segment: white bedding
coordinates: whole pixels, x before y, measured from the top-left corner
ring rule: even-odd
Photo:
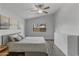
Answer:
[[[32,44],[43,44],[44,43],[45,44],[46,43],[44,38],[42,37],[26,37],[26,38],[18,42],[15,43],[19,43]]]
[[[43,52],[48,53],[48,50],[46,42],[44,38],[42,37],[26,37],[26,38],[18,42],[10,42],[8,43],[9,51],[14,52]]]

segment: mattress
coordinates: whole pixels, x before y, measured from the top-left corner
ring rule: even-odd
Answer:
[[[9,51],[12,52],[43,52],[48,53],[48,51],[47,44],[44,38],[42,37],[26,37],[26,38],[18,42],[10,42],[8,43]]]

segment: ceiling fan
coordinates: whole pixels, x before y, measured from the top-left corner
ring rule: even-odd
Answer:
[[[40,14],[43,13],[47,14],[49,12],[47,10],[51,8],[48,6],[43,5],[45,4],[34,4],[33,8],[34,6],[34,10],[31,10],[37,12]]]

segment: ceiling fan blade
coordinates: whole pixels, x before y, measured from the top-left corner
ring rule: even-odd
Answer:
[[[44,10],[47,9],[51,8],[48,6],[49,7],[45,7]]]
[[[37,12],[37,10],[30,10],[30,12]]]
[[[44,7],[44,5],[42,4],[40,4],[39,7],[40,8]]]
[[[39,5],[35,5],[36,8],[39,8]]]
[[[47,11],[43,11],[45,13],[49,13]]]
[[[36,9],[37,8],[41,8],[40,9],[45,6],[42,4],[35,4]]]

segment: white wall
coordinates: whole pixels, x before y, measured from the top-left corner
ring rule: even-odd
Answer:
[[[5,9],[0,7],[0,15],[6,16],[12,18],[12,20],[18,20],[19,22],[20,27],[19,31],[23,33],[21,34],[24,34],[24,20],[22,19],[18,16],[13,13],[8,11],[8,10]],[[15,27],[14,28],[5,30],[1,30],[0,28],[0,39],[1,37],[1,35],[4,34],[5,35],[6,34],[7,36],[7,33],[12,33],[18,31]],[[1,39],[0,40],[0,46],[1,44]],[[4,40],[5,43],[7,40]]]
[[[55,41],[54,42],[57,47],[66,55],[68,55],[68,50],[67,39],[67,35],[62,33],[56,33],[55,31],[54,36]]]
[[[44,39],[53,39],[54,37],[54,19],[52,14],[50,15],[48,15],[40,17],[33,19],[26,20],[25,25],[25,32],[26,36],[42,36],[46,38]],[[32,28],[33,30],[33,24],[46,24],[46,32],[33,32]]]
[[[55,31],[57,32],[61,32],[69,34],[70,33],[75,34],[79,34],[79,4],[64,4],[60,11],[54,16],[56,16],[55,20],[56,18],[56,26]]]
[[[77,43],[77,40],[75,40],[76,39],[76,36],[75,35],[79,36],[79,4],[64,4],[59,12],[55,14],[55,19],[56,21],[55,21],[55,32],[58,33],[58,36],[55,37],[60,37],[60,39],[55,39],[55,43],[64,53],[67,53],[63,51],[66,51],[66,50],[64,50],[63,48],[66,48],[67,49],[67,47],[62,47],[66,45],[68,45],[68,52],[69,52],[69,55],[77,55],[77,53],[78,51],[77,51],[77,48],[78,47],[76,43]],[[71,35],[71,37],[69,37],[69,40],[67,39],[68,40],[68,43],[64,43],[66,41],[66,38],[63,39],[64,35],[66,34],[67,36],[70,36]],[[61,38],[60,34],[61,35],[61,33],[63,33],[63,35],[62,35],[63,37]],[[75,51],[74,54],[72,54],[72,51]],[[63,46],[62,45],[60,45],[62,42]],[[72,50],[69,48],[70,47],[72,48]],[[74,43],[76,44],[74,45]],[[63,42],[64,39],[64,42]],[[73,39],[71,40],[71,39]],[[57,43],[57,42],[59,42]],[[72,42],[74,42],[72,43]],[[58,44],[60,44],[58,45]],[[73,48],[72,47],[73,46]],[[73,35],[74,35],[74,36]],[[75,37],[74,36],[75,36]],[[72,45],[73,44],[73,45]]]

